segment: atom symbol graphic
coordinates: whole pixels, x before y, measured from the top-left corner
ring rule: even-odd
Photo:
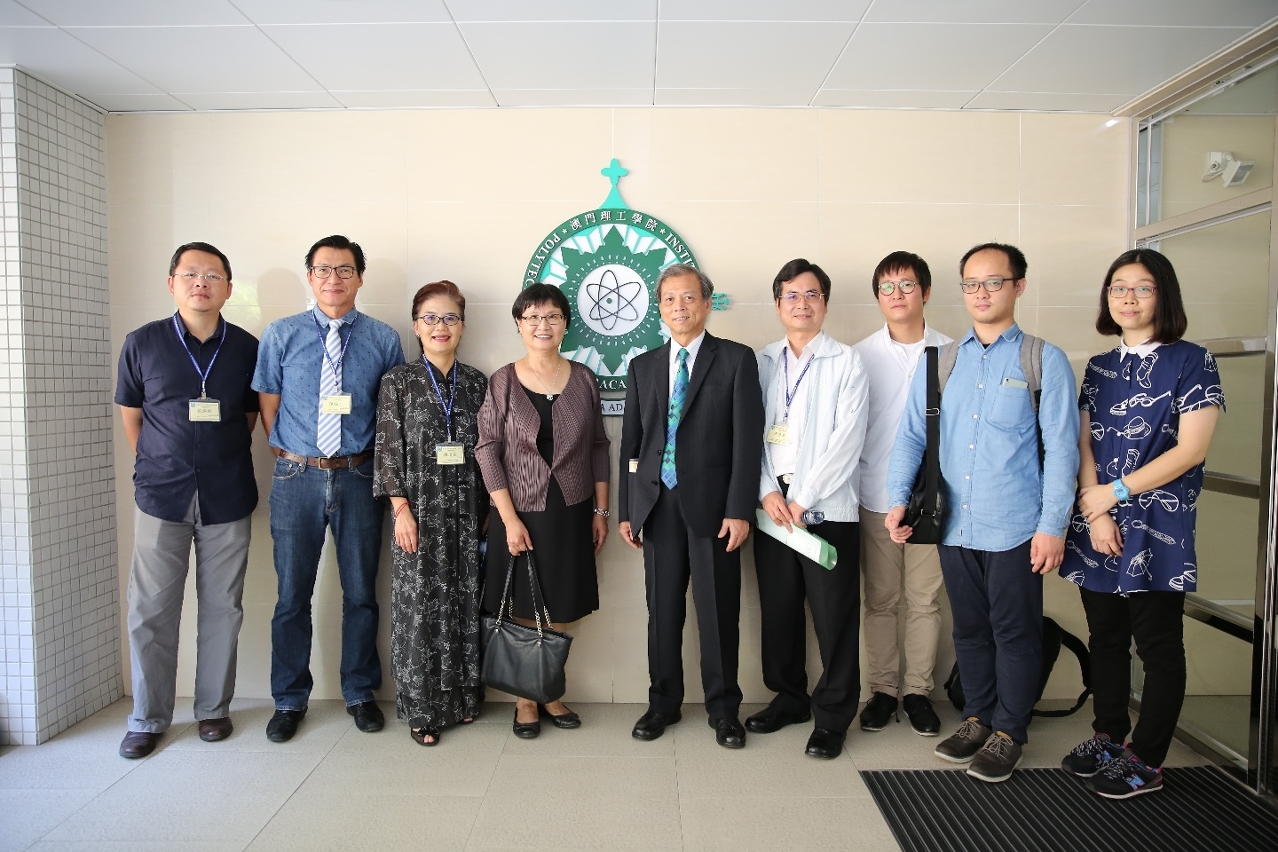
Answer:
[[[586,294],[591,303],[587,319],[598,323],[606,331],[613,331],[619,322],[624,323],[637,322],[641,317],[637,302],[643,293],[645,287],[641,281],[620,281],[612,268],[605,270],[598,282],[590,282],[586,284]]]

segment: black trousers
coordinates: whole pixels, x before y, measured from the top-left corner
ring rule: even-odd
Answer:
[[[738,681],[740,590],[740,549],[726,553],[727,538],[704,538],[690,535],[680,507],[678,490],[669,490],[663,485],[658,499],[642,530],[648,612],[648,650],[650,681],[650,709],[669,714],[679,710],[684,696],[682,644],[688,583],[691,579],[700,643],[702,680],[707,711],[712,718],[737,717],[742,696]]]
[[[754,550],[761,609],[761,660],[765,686],[777,693],[772,705],[790,714],[811,708],[815,726],[845,733],[857,713],[860,690],[859,648],[860,618],[859,522],[826,522],[808,528],[811,532],[829,541],[839,553],[835,568],[828,570],[769,536],[755,531]],[[809,698],[808,690],[805,597],[809,606],[824,670]]]
[[[1161,767],[1173,739],[1186,690],[1186,663],[1183,637],[1184,593],[1155,591],[1137,593],[1126,596],[1080,589],[1088,624],[1093,686],[1094,731],[1107,734],[1114,742],[1123,742],[1131,731],[1130,749],[1150,767]],[[1140,713],[1133,732],[1128,710],[1131,685],[1131,647],[1133,639],[1145,673]]]

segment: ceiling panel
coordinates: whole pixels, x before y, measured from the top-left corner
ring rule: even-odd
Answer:
[[[325,88],[346,90],[407,89],[475,90],[487,87],[457,28],[452,23],[414,24],[336,24],[309,26],[268,26],[261,29]]]
[[[729,89],[752,88],[781,88],[809,92],[808,96],[797,103],[805,104],[820,86],[856,26],[851,23],[741,23],[663,22],[660,27],[658,49],[657,85],[661,88],[716,88]]]
[[[1033,111],[1063,111],[1093,113],[1109,113],[1130,99],[1126,95],[1026,92],[987,92],[978,93],[966,106],[970,109],[1018,110]]]
[[[876,0],[865,17],[866,22],[1024,23],[1039,23],[1054,24],[1062,22],[1083,5],[1085,0],[995,0],[966,0],[959,2],[952,0]]]
[[[919,91],[883,90],[865,91],[823,88],[812,101],[815,106],[859,107],[863,108],[961,109],[976,95],[978,91]]]
[[[733,89],[713,88],[708,89],[686,88],[659,88],[656,92],[655,105],[708,106],[805,106],[812,95],[808,88],[774,88],[762,87]]]
[[[448,8],[457,22],[565,21],[655,21],[657,16],[657,0],[627,0],[623,2],[600,2],[596,0],[447,0]]]
[[[79,97],[109,112],[170,111],[189,111],[194,108],[169,94],[84,94]]]
[[[444,0],[234,0],[235,4],[250,20],[259,25],[304,24],[382,23],[411,23],[452,22]]]
[[[320,91],[296,91],[260,92],[216,92],[174,93],[177,97],[197,110],[286,109],[317,109],[342,107],[341,103],[329,93]]]
[[[861,20],[871,0],[787,0],[783,3],[772,0],[663,0],[660,7],[661,21],[831,21],[854,22]]]
[[[645,106],[653,104],[653,90],[649,88],[635,89],[592,89],[560,90],[530,89],[494,89],[493,95],[500,106],[539,106],[543,105],[566,106]]]
[[[68,28],[68,32],[115,61],[130,68],[165,91],[182,92],[312,91],[320,89],[315,81],[254,26],[232,27],[136,28]]]
[[[537,88],[552,90],[604,84],[610,87],[629,89],[651,87],[653,83],[653,56],[656,24],[652,22],[597,22],[589,23],[552,22],[548,23],[467,23],[459,26],[490,87],[494,89]]]
[[[1052,30],[1050,25],[992,24],[881,24],[863,23],[858,27],[849,44],[824,84],[828,87],[850,89],[924,90],[937,88],[939,82],[947,89],[982,90]],[[976,44],[983,46],[979,51],[971,48]]]
[[[382,109],[413,108],[457,108],[496,107],[497,103],[487,89],[471,91],[461,90],[391,90],[369,91],[331,91],[332,95],[346,107]]]
[[[54,24],[62,27],[81,26],[161,26],[228,25],[249,23],[244,15],[227,0],[98,0],[20,0],[21,4]]]
[[[91,90],[101,94],[160,94],[160,89],[63,31],[52,28],[20,28],[0,27],[0,64],[15,65],[73,94]]]
[[[12,0],[0,0],[0,26],[52,26],[51,22],[44,19]]]
[[[1278,4],[1271,0],[1089,0],[1068,22],[1072,24],[1109,24],[1184,26],[1237,26],[1254,28],[1278,16]]]

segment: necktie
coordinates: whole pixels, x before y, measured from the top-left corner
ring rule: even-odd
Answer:
[[[661,464],[661,479],[669,489],[674,489],[677,484],[677,478],[675,462],[675,440],[683,409],[689,377],[687,366],[687,348],[681,348],[678,353],[678,363],[673,387],[670,398],[667,421],[666,441]]]
[[[326,356],[321,364],[320,399],[341,392],[341,339],[339,331],[342,321],[334,319],[329,321],[329,330],[325,340]],[[321,455],[328,457],[338,453],[341,443],[341,415],[320,413],[318,420],[317,445]]]

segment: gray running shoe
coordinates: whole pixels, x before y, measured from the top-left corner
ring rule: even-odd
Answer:
[[[1007,735],[1000,733],[994,733],[987,740],[983,747],[972,761],[967,771],[968,775],[983,781],[995,783],[1007,780],[1019,764],[1022,756],[1022,746],[1016,743]]]
[[[966,763],[972,760],[981,749],[993,732],[992,729],[980,723],[976,717],[970,717],[963,722],[954,734],[939,743],[934,752],[936,756],[954,763]]]

